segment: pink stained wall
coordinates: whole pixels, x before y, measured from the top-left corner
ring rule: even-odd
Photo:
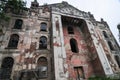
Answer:
[[[84,39],[84,36],[81,31],[79,27],[75,26],[73,26],[74,28],[74,34],[70,35],[72,34],[68,34],[67,27],[67,25],[63,25],[63,31],[64,39],[65,47],[67,58],[66,62],[68,65],[68,70],[70,74],[69,75],[70,79],[76,80],[75,79],[77,78],[75,78],[76,76],[74,71],[74,67],[83,67],[83,69],[84,77],[87,78],[91,76],[91,74],[92,76],[94,72],[93,71],[93,67],[90,60],[89,55],[90,54],[88,50],[87,45]],[[73,53],[71,50],[70,43],[70,39],[73,38],[77,41],[78,49],[79,47],[79,52],[77,53]]]

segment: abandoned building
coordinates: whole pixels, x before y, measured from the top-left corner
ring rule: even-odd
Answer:
[[[79,10],[71,5],[64,1],[60,3],[40,5],[37,1],[37,0],[33,0],[35,1],[31,2],[31,7],[27,10],[29,11],[22,11],[18,14],[16,14],[12,13],[11,9],[8,5],[6,10],[7,14],[11,17],[9,22],[4,22],[5,25],[3,26],[0,25],[0,80],[87,80],[89,77],[98,75],[100,76],[104,76],[115,75],[120,72],[120,48],[113,35],[107,23],[107,22],[102,19],[100,20],[102,21],[96,21],[94,17],[90,12],[86,12]]]

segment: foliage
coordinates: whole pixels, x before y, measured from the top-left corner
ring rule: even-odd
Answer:
[[[13,13],[18,14],[19,14],[21,10],[26,10],[26,6],[25,8],[26,3],[22,0],[8,0],[8,2],[6,4],[11,8]]]
[[[9,20],[9,18],[6,14],[6,9],[9,8],[10,8],[12,13],[17,14],[21,13],[20,12],[20,11],[28,9],[24,6],[26,6],[26,3],[22,0],[0,0],[0,19],[7,21]]]
[[[94,76],[96,77],[91,77],[87,80],[120,80],[120,79],[113,77],[109,77],[101,76],[103,77],[99,76]]]
[[[4,11],[5,5],[7,2],[7,0],[1,0],[0,3],[0,19],[3,19],[7,21],[9,18],[6,16]]]

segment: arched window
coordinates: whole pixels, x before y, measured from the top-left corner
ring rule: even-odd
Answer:
[[[44,57],[40,57],[37,62],[38,72],[39,79],[40,78],[45,78],[49,75],[46,74],[48,73],[47,70],[48,66],[47,68],[48,64],[47,59]]]
[[[104,31],[103,30],[103,34],[105,38],[108,38],[108,36],[106,32]]]
[[[41,23],[40,30],[41,31],[47,31],[47,24],[45,23]]]
[[[39,44],[39,49],[46,49],[47,47],[47,38],[45,36],[41,36],[43,37],[40,37]]]
[[[67,30],[68,28],[68,34],[74,34],[74,31],[72,26],[68,26]]]
[[[17,48],[18,43],[19,39],[19,36],[16,34],[12,34],[9,41],[8,47],[11,48]]]
[[[108,42],[109,48],[112,50],[114,50],[114,48],[111,42],[109,40]]]
[[[0,73],[0,80],[6,80],[10,79],[13,65],[14,63],[14,59],[10,57],[7,57],[2,60],[2,61]]]
[[[78,53],[76,52],[78,52],[78,48],[77,41],[76,40],[72,38],[71,40],[70,38],[70,44],[72,52]]]
[[[120,58],[117,56],[115,56],[115,59],[120,69]]]
[[[15,22],[14,29],[22,29],[23,20],[19,19],[18,18]]]

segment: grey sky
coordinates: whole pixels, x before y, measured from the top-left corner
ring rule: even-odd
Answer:
[[[64,1],[68,1],[67,2],[80,10],[87,12],[90,11],[94,16],[97,21],[100,21],[100,18],[103,18],[106,22],[107,20],[108,25],[109,25],[112,32],[119,44],[120,44],[118,40],[118,31],[117,26],[119,22],[120,24],[120,0],[65,0]],[[37,0],[41,6],[42,5],[45,3],[50,4],[54,3],[58,3],[62,2],[63,0]],[[27,2],[27,6],[29,7],[31,3],[31,1],[35,1],[33,0],[26,0]]]

